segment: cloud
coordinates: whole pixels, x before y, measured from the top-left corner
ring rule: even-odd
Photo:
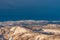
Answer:
[[[18,21],[4,21],[7,22],[38,22],[36,23],[43,22],[47,22],[45,23],[52,22],[60,22],[60,21],[54,21],[42,20],[20,20]]]

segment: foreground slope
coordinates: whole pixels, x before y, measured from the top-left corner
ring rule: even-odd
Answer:
[[[39,25],[37,25],[36,24],[37,23],[35,23],[31,22],[24,22],[26,21],[22,22],[15,22],[17,23],[13,22],[8,22],[0,23],[0,40],[60,40],[60,24],[47,24],[45,25],[44,23],[44,21],[42,24],[44,24],[44,25],[41,25],[40,26],[41,23],[38,23],[37,24],[39,24]],[[26,24],[28,23],[29,25]],[[24,25],[21,25],[22,24]],[[31,24],[32,24],[32,25],[31,26]]]
[[[39,32],[34,32],[31,30],[20,26],[15,26],[8,29],[8,27],[7,28],[5,27],[5,28],[1,28],[1,30],[0,30],[0,35],[3,35],[4,38],[5,40],[60,40],[60,35],[55,35],[55,34],[51,35],[50,34],[49,35],[48,34],[44,34],[42,33],[41,32],[39,33]],[[48,29],[47,32],[48,32]],[[52,30],[54,30],[52,29]],[[6,28],[6,29],[5,29]],[[52,32],[53,32],[53,31]]]

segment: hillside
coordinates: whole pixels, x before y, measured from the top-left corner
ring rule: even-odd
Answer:
[[[0,23],[1,27],[0,28],[0,40],[60,40],[60,25],[58,24],[46,24],[46,23],[43,25],[41,27],[39,23],[39,26],[33,25],[35,26],[28,25],[24,26],[18,25],[21,23],[16,22],[18,23],[10,22],[6,22],[4,23]],[[32,23],[30,22],[29,22],[30,24]],[[26,23],[26,22],[25,21],[25,23]]]

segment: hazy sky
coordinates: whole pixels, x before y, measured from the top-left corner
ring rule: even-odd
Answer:
[[[29,18],[30,17],[36,18],[39,19],[39,18],[47,18],[48,17],[48,18],[52,18],[53,19],[53,18],[56,18],[57,19],[58,18],[58,19],[60,18],[60,0],[0,0],[0,15],[19,15],[19,17],[23,16],[22,18],[24,17],[28,17]],[[57,17],[57,18],[56,17]]]
[[[60,2],[58,1],[60,0],[0,0],[0,8],[9,8],[14,7],[12,8],[16,7],[20,7],[29,6],[50,6],[48,5],[52,6],[56,6],[57,5],[58,6]]]
[[[14,8],[19,7],[32,6],[39,6],[44,5],[42,6],[47,5],[48,1],[44,0],[0,0],[0,8]]]

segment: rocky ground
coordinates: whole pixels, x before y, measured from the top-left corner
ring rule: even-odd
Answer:
[[[4,22],[4,23],[0,23],[0,40],[60,40],[60,24],[47,24],[45,23],[45,25],[42,26],[40,26],[40,24],[38,26],[35,25],[35,26],[33,26],[31,25],[31,22],[29,23],[30,25],[27,26],[27,25],[26,26],[24,25],[24,26],[22,26],[20,25],[21,23],[14,23],[14,22]],[[43,23],[44,23],[44,22]]]

